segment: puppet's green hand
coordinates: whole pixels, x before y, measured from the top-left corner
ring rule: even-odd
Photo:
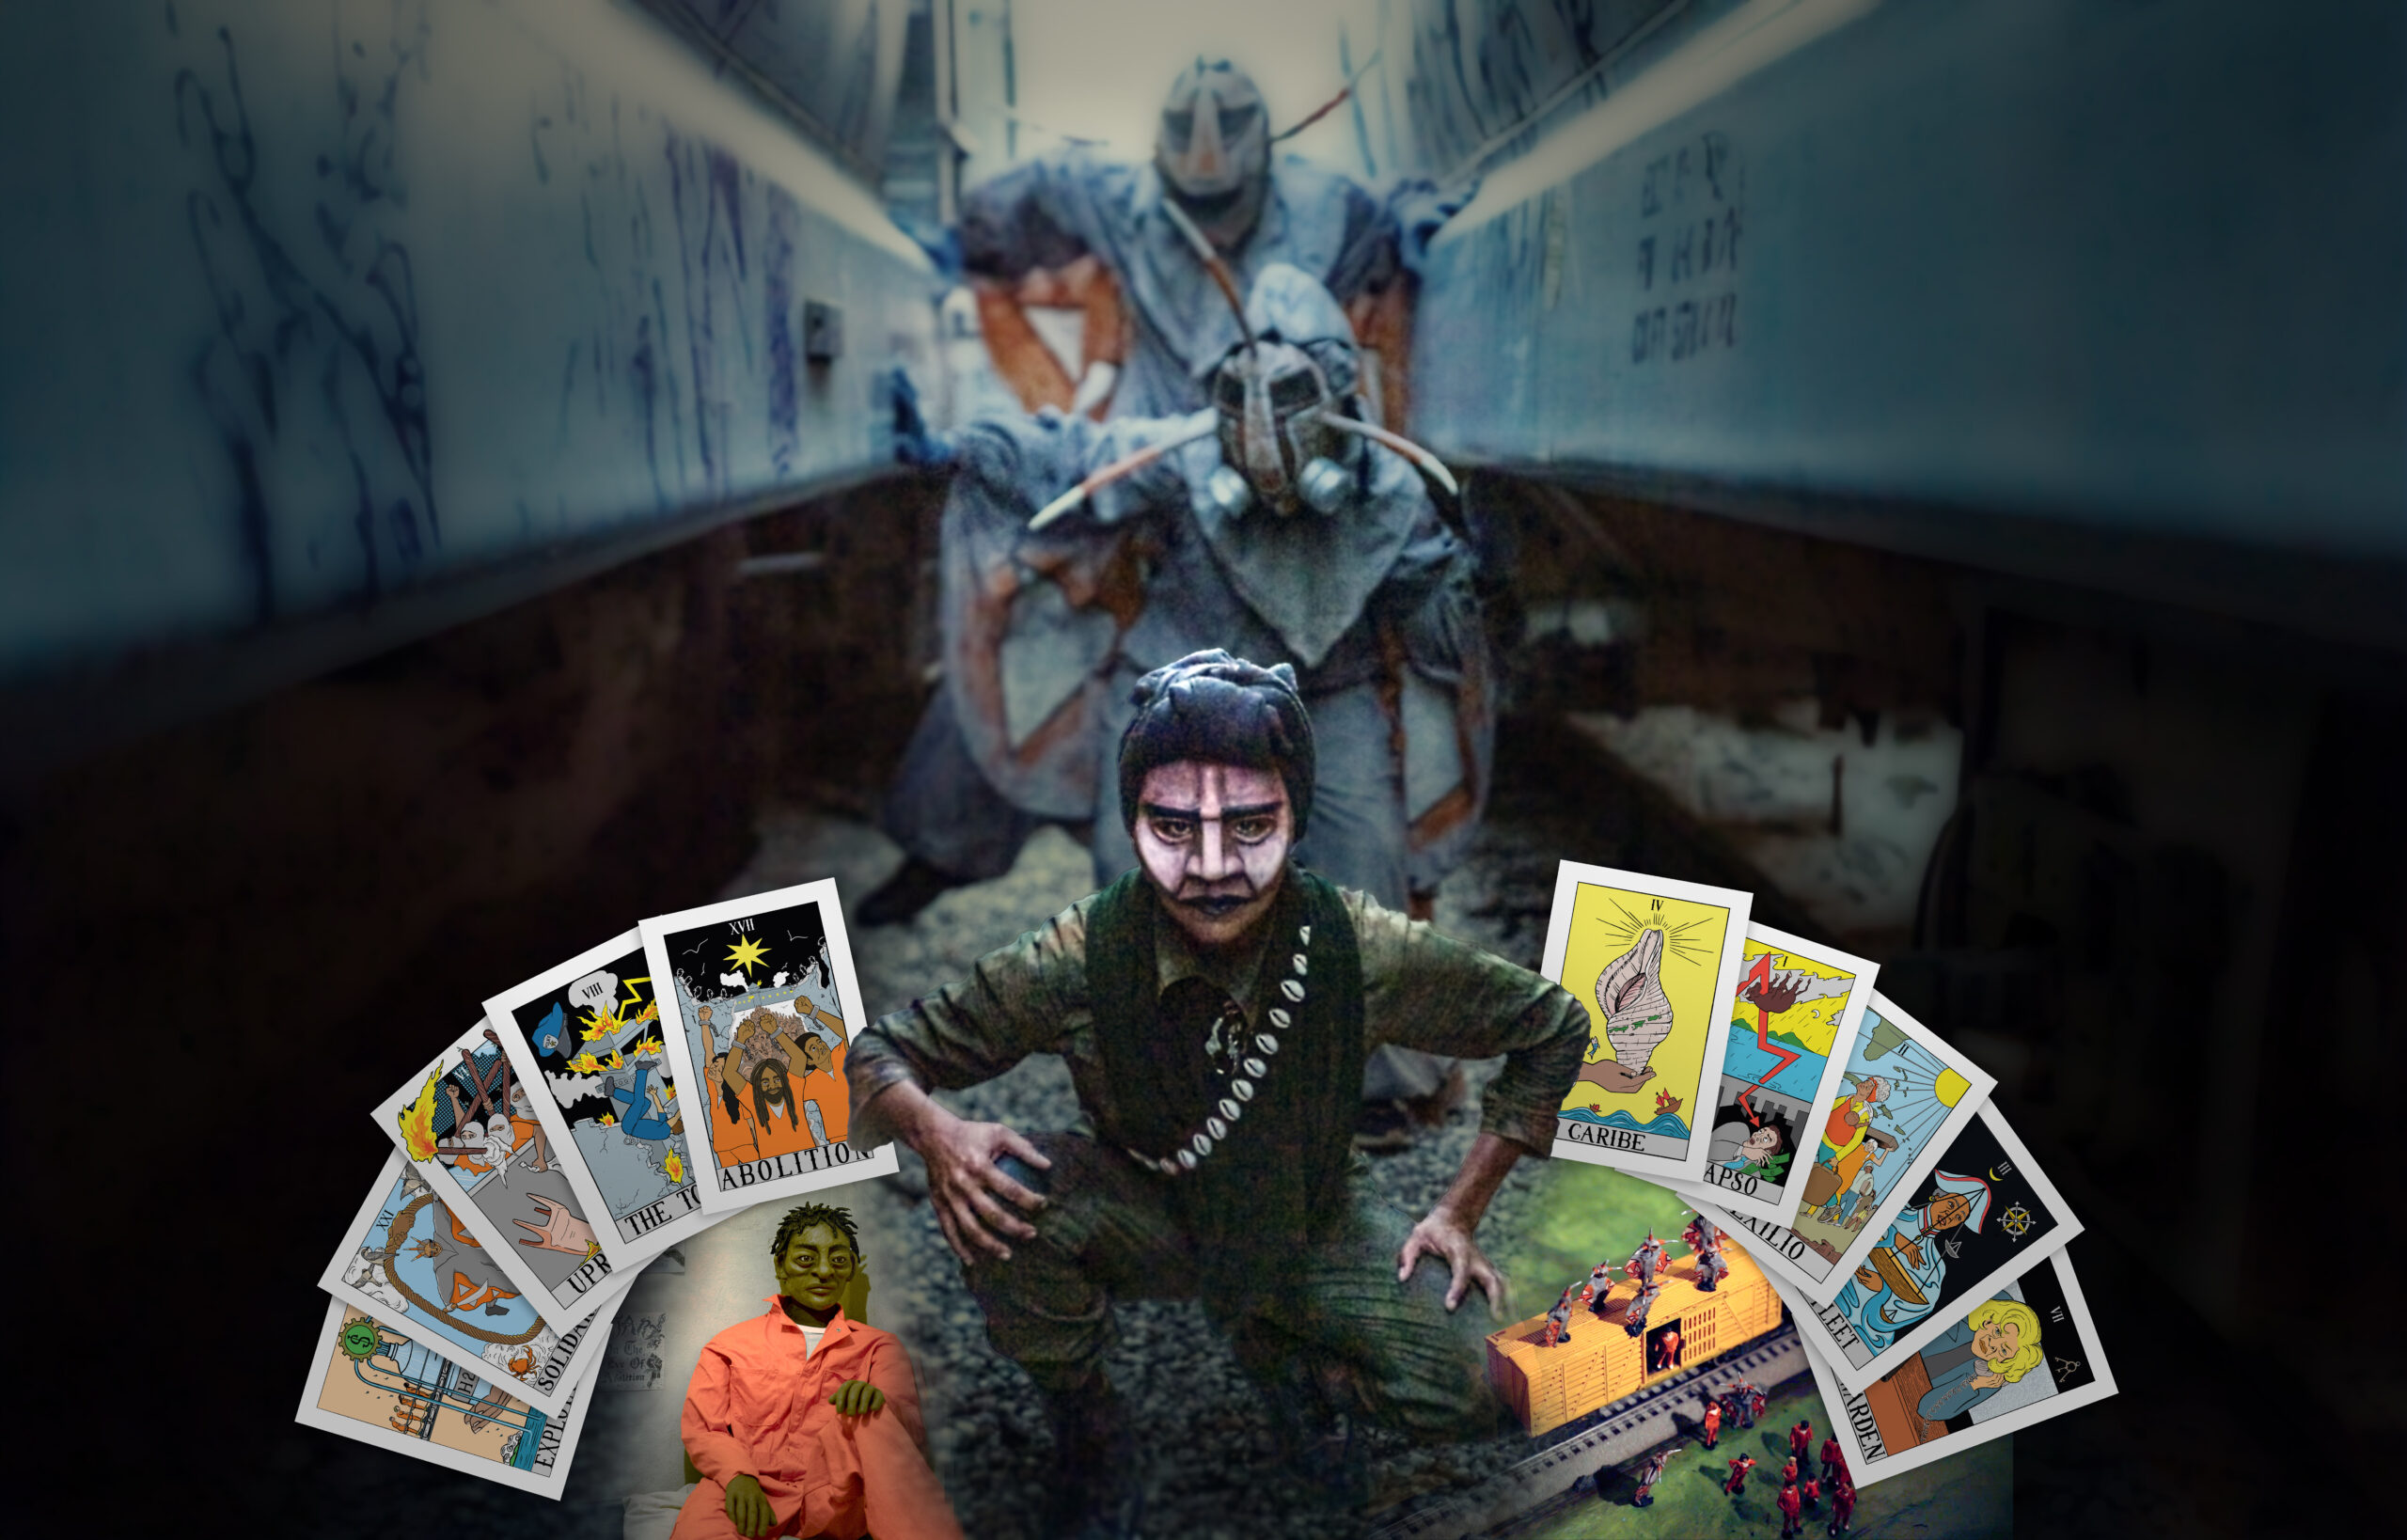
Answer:
[[[871,1382],[857,1379],[842,1383],[828,1400],[841,1417],[865,1416],[879,1410],[885,1403],[883,1392]]]
[[[725,1510],[731,1522],[740,1534],[753,1540],[768,1535],[776,1526],[774,1512],[765,1494],[755,1477],[749,1474],[739,1474],[727,1484]]]

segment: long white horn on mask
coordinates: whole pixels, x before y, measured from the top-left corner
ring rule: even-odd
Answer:
[[[1137,450],[1097,470],[1046,506],[1028,523],[1029,531],[1040,531],[1086,501],[1094,492],[1145,466],[1173,449],[1218,432],[1216,418],[1184,433]]]
[[[1317,419],[1336,430],[1366,438],[1405,457],[1450,495],[1459,497],[1459,489],[1454,477],[1434,454],[1402,436],[1356,418],[1323,410]]]

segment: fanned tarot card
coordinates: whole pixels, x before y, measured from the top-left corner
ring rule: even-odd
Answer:
[[[861,1155],[847,1142],[851,1093],[845,1069],[850,1039],[865,1020],[834,880],[824,880],[642,921],[644,950],[669,1029],[666,1042],[676,1082],[686,1089],[687,1130],[703,1209],[716,1215],[898,1170],[891,1142]]]
[[[1839,1080],[1815,1130],[1815,1152],[1801,1196],[1785,1224],[1735,1211],[1723,1203],[1720,1189],[1694,1180],[1677,1186],[1692,1202],[1724,1215],[1759,1243],[1748,1249],[1770,1272],[1792,1282],[1817,1302],[1830,1298],[1886,1232],[1883,1227],[1928,1172],[1942,1152],[1974,1119],[1993,1085],[1993,1077],[1875,991]]]
[[[558,1331],[570,1331],[633,1280],[635,1268],[614,1270],[548,1132],[537,1115],[536,1099],[503,1049],[502,1031],[481,1019],[371,1113],[375,1123],[445,1203],[506,1280]]]
[[[2069,1250],[2059,1250],[1985,1300],[1861,1391],[1848,1391],[1815,1341],[1803,1344],[1823,1401],[1848,1453],[1849,1472],[1859,1488],[2110,1397],[2116,1388],[2071,1266]],[[1791,1313],[1803,1320],[1812,1306],[1790,1293]]]
[[[503,1046],[521,1083],[539,1089],[532,1105],[613,1268],[637,1267],[669,1246],[707,1227],[712,1218],[701,1206],[685,1133],[685,1101],[666,1055],[666,1036],[639,930],[631,930],[486,1001],[486,1020],[500,1029]]]
[[[1588,1005],[1592,1033],[1582,1068],[1559,1111],[1552,1153],[1663,1181],[1703,1182],[1708,1148],[1694,1124],[1709,1114],[1722,1070],[1728,1006],[1737,989],[1752,896],[1745,892],[1566,862],[1560,863],[1542,971]]]
[[[1853,955],[1755,923],[1747,929],[1739,981],[1729,1011],[1718,1092],[1707,1134],[1704,1178],[1715,1190],[1717,1203],[1730,1212],[1776,1222],[1789,1218],[1805,1187],[1812,1166],[1805,1144],[1816,1137],[1814,1109],[1832,1104],[1872,994],[1876,966]]]
[[[329,1295],[416,1337],[423,1345],[546,1412],[559,1412],[598,1337],[592,1316],[567,1331],[556,1331],[498,1267],[405,1158],[397,1151],[388,1159],[319,1282]]]
[[[1985,1297],[2065,1244],[2083,1228],[1994,1106],[1983,1106],[1976,1120],[1951,1142],[1832,1299],[1797,1317],[1800,1333],[1822,1349],[1834,1374],[1849,1391],[1860,1391],[1935,1337],[1959,1310]]]
[[[561,1496],[582,1421],[577,1405],[604,1357],[598,1350],[585,1357],[558,1413],[548,1413],[513,1396],[490,1377],[464,1368],[401,1329],[341,1300],[331,1300],[295,1421],[350,1439],[557,1500]],[[616,1300],[600,1310],[591,1329],[597,1342],[606,1337]]]

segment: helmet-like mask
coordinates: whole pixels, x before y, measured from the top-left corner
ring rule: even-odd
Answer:
[[[1215,246],[1225,250],[1239,244],[1255,227],[1266,198],[1271,138],[1264,102],[1251,78],[1225,60],[1205,62],[1200,58],[1175,80],[1161,113],[1156,140],[1156,164],[1167,191]]]
[[[1351,327],[1329,291],[1291,265],[1274,264],[1259,275],[1243,317],[1249,340],[1231,348],[1215,371],[1212,389],[1225,473],[1215,477],[1211,494],[1228,513],[1238,513],[1257,499],[1280,514],[1291,514],[1306,504],[1322,512],[1334,512],[1352,483],[1357,444],[1331,421],[1349,416],[1358,368]]]
[[[1251,305],[1239,302],[1228,267],[1172,202],[1164,204],[1233,307],[1244,340],[1230,349],[1214,371],[1211,391],[1215,410],[1210,423],[1145,448],[1096,471],[1039,511],[1029,527],[1041,529],[1085,501],[1092,494],[1184,445],[1217,434],[1223,463],[1210,474],[1205,491],[1224,514],[1236,518],[1259,502],[1285,516],[1307,507],[1323,515],[1340,512],[1356,484],[1361,438],[1399,453],[1451,495],[1457,490],[1452,476],[1429,450],[1351,415],[1359,366],[1351,329],[1343,310],[1325,287],[1291,265],[1271,263],[1257,277]]]

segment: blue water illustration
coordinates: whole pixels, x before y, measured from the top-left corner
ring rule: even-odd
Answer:
[[[1811,1102],[1817,1090],[1828,1058],[1790,1043],[1783,1045],[1801,1057],[1767,1081],[1763,1078],[1781,1060],[1759,1045],[1754,1024],[1733,1021],[1728,1028],[1727,1048],[1723,1074],[1745,1083],[1763,1083],[1768,1089],[1799,1102]]]

